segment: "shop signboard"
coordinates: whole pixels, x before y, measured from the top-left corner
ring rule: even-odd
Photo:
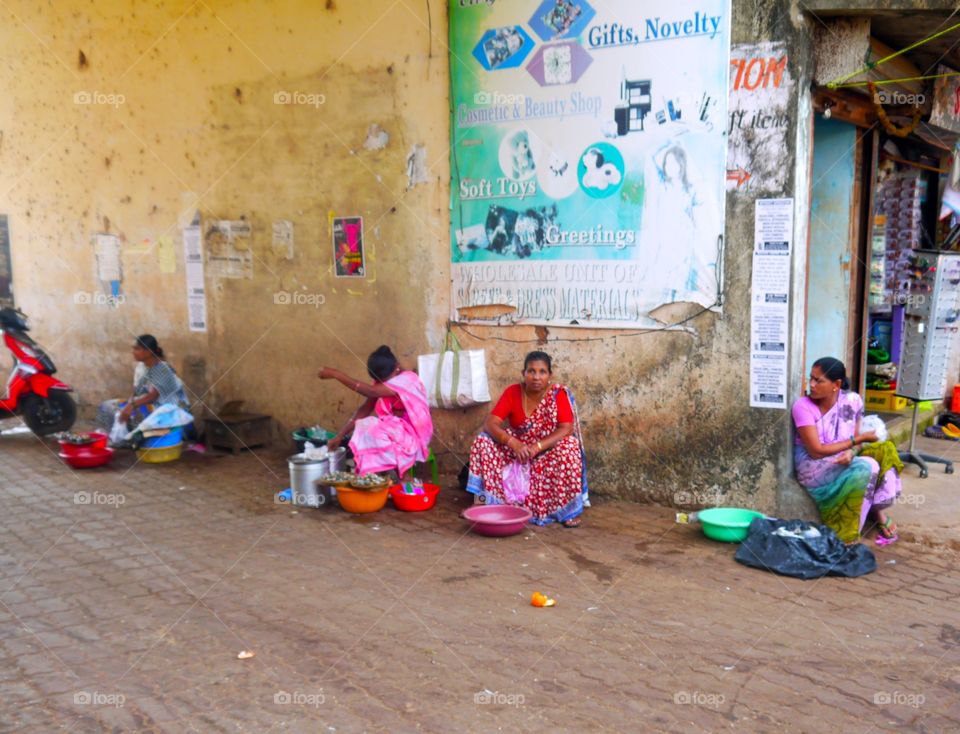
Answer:
[[[730,32],[729,0],[678,0],[637,3],[633,0],[553,0],[501,3],[450,1],[452,95],[451,202],[452,318],[462,321],[499,306],[497,319],[535,324],[617,327],[652,326],[651,312],[665,303],[690,302],[716,309],[721,285]]]

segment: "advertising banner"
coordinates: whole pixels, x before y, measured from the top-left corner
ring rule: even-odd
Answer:
[[[488,1],[450,0],[452,98],[452,318],[466,321],[473,306],[500,306],[507,320],[534,324],[618,327],[653,326],[649,313],[663,304],[686,301],[717,308],[722,269],[730,16],[728,0],[677,0],[639,3],[632,0],[536,0]]]

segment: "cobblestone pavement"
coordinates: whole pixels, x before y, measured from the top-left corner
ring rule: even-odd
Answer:
[[[340,732],[472,731],[806,732],[944,732],[960,730],[960,584],[955,553],[904,543],[878,550],[879,571],[865,578],[801,582],[735,564],[732,547],[707,541],[694,527],[675,526],[667,509],[605,502],[589,511],[582,529],[538,528],[499,541],[468,534],[457,515],[467,502],[457,489],[446,489],[436,510],[419,515],[386,509],[372,516],[352,516],[332,508],[297,512],[273,502],[273,491],[288,485],[282,452],[234,457],[187,455],[173,466],[134,465],[133,456],[118,455],[110,468],[72,472],[55,457],[55,446],[21,435],[0,437],[0,730],[7,732]],[[557,607],[536,610],[527,601],[535,589],[556,597]],[[237,659],[240,650],[255,651],[255,658]]]

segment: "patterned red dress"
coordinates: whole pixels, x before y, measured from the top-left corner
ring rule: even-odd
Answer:
[[[541,525],[556,521],[564,522],[580,515],[583,509],[583,458],[581,442],[576,421],[567,419],[562,422],[574,422],[575,431],[551,448],[536,456],[531,463],[529,492],[522,504],[534,514],[533,522]],[[506,504],[502,485],[504,468],[519,459],[513,450],[495,441],[485,432],[476,438],[471,451],[468,491],[480,496],[482,501],[498,504]],[[510,425],[504,430],[524,443],[534,445],[550,436],[561,422],[558,417],[574,418],[570,406],[574,404],[566,387],[555,383],[549,387],[544,397],[536,408],[519,426]]]

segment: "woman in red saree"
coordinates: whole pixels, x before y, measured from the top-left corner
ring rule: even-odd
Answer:
[[[473,443],[467,491],[477,495],[480,502],[491,504],[512,504],[527,507],[533,514],[532,522],[541,525],[559,521],[567,527],[577,527],[588,496],[584,455],[573,397],[565,386],[552,383],[552,360],[548,354],[537,350],[526,356],[521,382],[506,389],[484,425],[484,430]],[[514,471],[519,463],[529,470],[529,483],[519,489],[514,483],[504,488],[504,470]]]

